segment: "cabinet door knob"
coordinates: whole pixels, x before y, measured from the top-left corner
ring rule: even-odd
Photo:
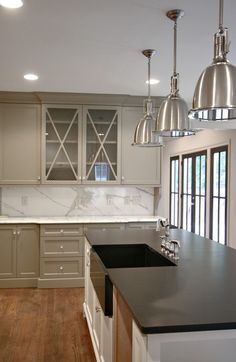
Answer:
[[[101,311],[101,307],[97,306],[96,305],[95,310],[97,313]]]
[[[14,235],[16,235],[16,231],[14,229],[13,234]]]
[[[60,271],[63,271],[64,267],[62,266],[59,267]]]
[[[60,233],[63,233],[65,231],[62,229],[61,228]]]
[[[122,175],[121,180],[124,181],[125,179],[124,175],[123,177]]]
[[[20,235],[20,231],[18,229],[17,234],[18,235]]]
[[[41,179],[40,175],[39,177],[38,175],[37,180],[40,181]]]
[[[63,249],[65,247],[62,245],[60,245],[60,249]]]
[[[88,261],[87,260],[86,266],[89,267],[90,266],[90,262]]]

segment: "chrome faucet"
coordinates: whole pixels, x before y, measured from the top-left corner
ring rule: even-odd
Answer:
[[[179,259],[179,255],[180,243],[178,240],[172,239],[174,240],[170,240],[169,243],[170,247],[169,245],[169,250],[172,254],[173,252],[173,257],[176,261],[177,260]]]
[[[162,229],[165,229],[165,236],[168,237],[169,237],[169,222],[168,218],[164,219],[158,219],[157,221],[156,230],[159,231]]]

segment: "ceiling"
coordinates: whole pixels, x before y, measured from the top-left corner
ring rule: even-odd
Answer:
[[[31,91],[126,94],[133,95],[147,95],[147,87],[145,81],[147,77],[147,59],[141,54],[142,49],[151,48],[157,49],[157,54],[152,60],[151,76],[160,80],[159,84],[152,87],[152,95],[159,96],[164,96],[168,94],[173,61],[173,24],[165,15],[166,11],[177,8],[185,10],[185,16],[179,21],[178,30],[178,52],[177,69],[180,74],[180,93],[190,104],[196,82],[202,70],[211,63],[213,55],[213,35],[218,29],[218,0],[77,0],[24,0],[24,7],[12,10],[0,7],[0,42],[1,46],[0,67],[0,91]],[[236,65],[236,24],[235,20],[236,0],[224,0],[224,26],[229,27],[229,39],[232,43],[228,59]],[[30,82],[23,79],[23,73],[34,72],[38,74],[40,78],[35,82]]]

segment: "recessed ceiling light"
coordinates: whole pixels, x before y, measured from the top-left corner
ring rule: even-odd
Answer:
[[[39,78],[38,75],[30,73],[24,75],[24,79],[34,81],[32,80],[37,80]]]
[[[158,84],[160,81],[161,80],[155,79],[150,79],[150,83],[152,85]],[[147,85],[149,83],[148,79],[146,82]]]
[[[2,7],[11,8],[19,8],[23,6],[23,1],[21,0],[0,0],[0,5],[4,6]]]

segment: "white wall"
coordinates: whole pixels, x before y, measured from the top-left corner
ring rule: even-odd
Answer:
[[[170,157],[175,155],[193,152],[203,149],[209,149],[218,146],[228,144],[229,146],[229,178],[228,201],[228,244],[236,249],[236,170],[236,130],[228,130],[224,131],[214,130],[205,130],[198,133],[194,136],[181,138],[181,139],[166,142],[163,151],[162,176],[162,182],[161,195],[157,210],[157,214],[167,217],[169,216],[169,188],[170,166]],[[210,218],[208,214],[206,218]],[[208,166],[209,168],[209,161]]]

